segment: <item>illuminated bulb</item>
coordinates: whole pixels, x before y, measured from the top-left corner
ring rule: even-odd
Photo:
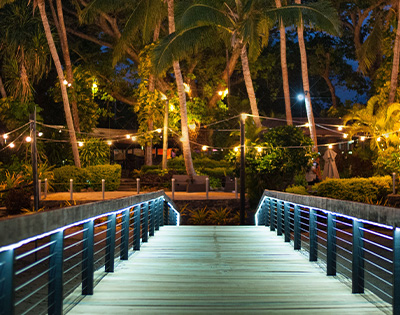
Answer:
[[[110,147],[112,145],[112,141],[110,140],[108,140],[107,143]]]
[[[83,147],[84,143],[80,141],[79,143],[78,141],[78,145],[79,147]]]
[[[33,139],[29,136],[28,136],[25,138],[26,142],[31,142],[32,140]]]
[[[307,123],[303,126],[308,127],[311,125],[308,123]]]
[[[257,152],[261,153],[262,152],[262,148],[261,147],[257,147]]]
[[[187,83],[183,83],[186,94],[187,93],[191,92],[190,91],[190,87]]]
[[[63,83],[64,85],[68,85],[68,81],[65,79],[64,78]]]
[[[43,132],[39,132],[38,135],[39,137],[43,136]]]
[[[343,129],[343,126],[339,126],[338,129],[340,131],[344,130]]]
[[[170,111],[174,111],[175,109],[174,105],[172,104],[171,103],[169,109],[170,107]]]
[[[190,124],[188,126],[191,130],[195,130],[196,128],[196,124],[194,123]]]
[[[387,138],[389,137],[389,134],[384,134],[384,137]]]
[[[15,146],[15,144],[14,143],[10,143],[9,147],[12,148],[16,147]]]
[[[207,151],[208,147],[205,145],[201,147],[203,148],[202,149],[203,151]]]
[[[3,139],[8,139],[8,134],[3,134]]]
[[[365,136],[361,136],[360,139],[361,141],[365,141]]]
[[[246,120],[247,116],[247,114],[243,113],[241,115],[242,120]]]
[[[333,147],[332,143],[331,145],[330,143],[328,146],[329,149],[332,149]]]
[[[60,129],[59,132],[60,133],[63,131]]]
[[[299,94],[297,97],[299,101],[303,101],[305,97],[304,94]]]
[[[347,138],[348,136],[349,135],[345,133],[344,135],[343,133],[343,138]]]
[[[163,131],[161,130],[163,129],[159,128],[155,130],[157,131],[155,132],[161,133]]]
[[[235,147],[234,150],[236,152],[240,151],[239,150],[239,147]]]
[[[70,87],[71,87],[72,84],[70,83],[69,82],[67,86]]]
[[[377,142],[380,142],[381,140],[381,138],[379,136],[377,139]]]
[[[132,138],[132,141],[136,141],[137,139],[137,137],[136,136],[132,136],[131,140]]]
[[[223,95],[223,91],[218,91],[218,95],[222,96]]]
[[[131,136],[128,134],[126,136],[127,139],[130,139]]]
[[[92,86],[93,88],[97,88],[98,87],[96,83],[94,82]]]

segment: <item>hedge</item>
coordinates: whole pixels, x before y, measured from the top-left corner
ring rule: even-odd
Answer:
[[[392,180],[390,176],[385,176],[383,177],[357,178],[345,179],[328,179],[313,186],[312,188],[317,196],[326,197],[337,199],[352,201],[363,202],[371,201],[376,202],[384,199],[391,191]]]
[[[53,185],[56,191],[68,191],[70,186],[70,179],[73,179],[74,185],[74,191],[79,191],[85,188],[91,188],[95,190],[102,190],[101,180],[105,178],[106,190],[117,190],[120,184],[121,172],[121,166],[117,164],[114,165],[98,165],[85,168],[78,168],[74,166],[65,166],[54,169],[54,181]]]

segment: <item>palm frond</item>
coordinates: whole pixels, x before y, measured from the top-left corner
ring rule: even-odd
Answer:
[[[191,28],[198,25],[218,25],[223,28],[227,29],[232,28],[235,23],[225,12],[215,7],[209,5],[203,4],[194,4],[188,8],[184,11],[181,20],[177,24],[177,29],[182,29]]]
[[[92,23],[96,19],[100,12],[112,12],[116,10],[120,10],[125,7],[129,4],[133,7],[132,1],[126,0],[92,0],[80,13],[79,18],[82,23]],[[136,2],[142,2],[140,0]]]
[[[272,20],[282,21],[285,25],[298,25],[302,20],[305,26],[306,25],[316,30],[326,32],[333,35],[338,35],[340,32],[340,21],[337,12],[330,2],[323,0],[317,2],[306,4],[294,4],[282,7],[283,8],[276,8],[266,7],[264,10],[264,14]]]
[[[199,49],[208,47],[214,44],[217,37],[217,29],[215,26],[207,25],[198,25],[173,33],[162,39],[160,43],[154,48],[152,59],[153,68],[156,73],[160,73],[172,65],[173,61],[182,59],[194,53]]]

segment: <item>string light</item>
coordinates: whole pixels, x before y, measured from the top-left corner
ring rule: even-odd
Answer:
[[[131,137],[128,133],[126,136],[127,139],[130,139]]]
[[[79,140],[78,145],[79,147],[83,147],[84,143],[80,141]]]
[[[381,141],[381,137],[379,137],[376,139],[378,143],[379,142]]]
[[[155,130],[157,131],[155,132],[161,133],[163,131],[161,130],[163,129],[159,128]]]
[[[14,148],[15,146],[15,144],[14,143],[10,143],[9,146],[10,148]]]
[[[110,147],[112,145],[112,141],[110,140],[108,140],[107,143]]]
[[[205,151],[207,151],[208,147],[209,146],[204,145],[203,147],[202,145],[202,150]]]
[[[25,139],[26,142],[31,142],[32,140],[33,139],[29,136],[28,135]]]
[[[240,151],[239,150],[239,147],[235,147],[234,150],[236,152]]]
[[[331,145],[330,143],[328,146],[329,149],[332,149],[333,147],[332,143]]]
[[[257,152],[261,153],[262,152],[262,148],[261,147],[257,147]]]
[[[170,108],[169,106],[170,111],[174,111],[175,109],[174,105],[172,104],[170,104]]]
[[[194,130],[196,129],[196,124],[194,123],[192,123],[188,125],[189,129]]]
[[[361,141],[365,141],[366,137],[365,136],[361,136],[360,139]]]
[[[65,78],[63,81],[63,84],[67,86],[68,84],[68,82]]]
[[[8,134],[3,134],[3,139],[6,139],[4,140],[8,139]]]
[[[344,135],[343,133],[343,138],[345,138],[345,140],[348,136],[349,135],[345,133]]]
[[[39,137],[43,136],[43,132],[39,132],[38,135]]]
[[[343,129],[343,126],[339,126],[338,129],[340,131],[344,130]]]
[[[132,136],[131,139],[133,141],[137,141],[137,137],[136,136]]]

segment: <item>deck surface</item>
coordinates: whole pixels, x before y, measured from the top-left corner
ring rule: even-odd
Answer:
[[[186,226],[176,227],[164,226],[145,244],[126,261],[119,264],[114,273],[109,274],[94,288],[94,295],[86,297],[67,314],[258,314],[383,314],[376,306],[359,295],[351,294],[350,288],[333,277],[327,277],[320,268],[307,260],[305,256],[293,250],[292,246],[264,227],[214,226]]]

